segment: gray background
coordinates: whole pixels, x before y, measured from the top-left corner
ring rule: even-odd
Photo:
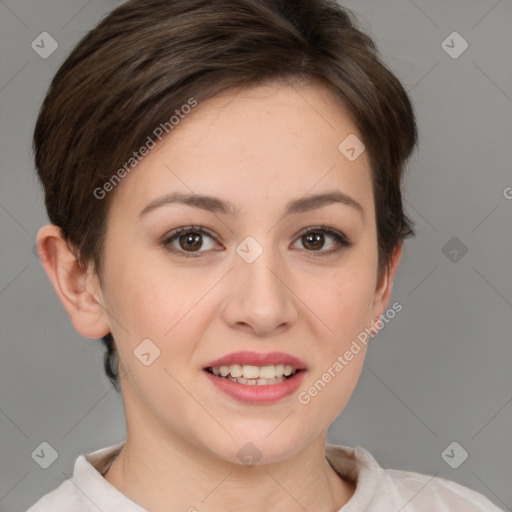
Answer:
[[[418,117],[420,144],[409,165],[406,187],[406,210],[416,222],[417,238],[407,241],[392,300],[403,303],[403,310],[372,342],[363,373],[350,403],[329,430],[329,442],[367,448],[384,466],[425,473],[454,480],[484,494],[505,511],[512,509],[512,446],[511,311],[512,306],[511,227],[512,195],[512,116],[512,1],[353,0],[342,3],[357,13],[363,28],[376,40],[382,56],[410,92]],[[0,304],[1,326],[0,391],[0,511],[22,511],[71,475],[76,456],[125,439],[122,401],[103,374],[101,343],[78,336],[33,251],[37,231],[47,220],[29,149],[37,112],[52,77],[75,43],[120,1],[111,0],[0,0],[0,159],[1,171],[0,216],[1,238]],[[52,55],[43,60],[31,47],[32,40],[46,30],[60,45]],[[58,451],[58,459],[44,470],[30,456],[44,440]],[[440,44],[455,30],[470,44],[458,58],[452,58]],[[470,456],[455,470],[440,455],[455,440]],[[461,48],[460,41],[447,39],[454,52]],[[451,459],[456,461],[463,453],[457,445]]]

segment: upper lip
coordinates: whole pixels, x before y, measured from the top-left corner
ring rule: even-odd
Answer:
[[[286,353],[280,352],[261,353],[250,351],[239,351],[227,355],[207,363],[204,368],[226,366],[235,365],[233,364],[260,366],[283,364],[291,366],[296,369],[306,369],[306,364],[298,358]]]

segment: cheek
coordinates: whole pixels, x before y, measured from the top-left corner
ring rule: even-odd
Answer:
[[[116,290],[116,310],[126,329],[117,326],[115,337],[118,342],[118,349],[123,372],[127,372],[124,397],[134,418],[139,410],[151,410],[164,424],[171,425],[186,438],[191,435],[186,426],[204,423],[204,410],[191,403],[190,394],[199,395],[193,388],[195,381],[191,380],[191,362],[198,343],[203,334],[207,317],[201,298],[212,285],[208,280],[197,280],[192,283],[179,278],[177,271],[171,276],[161,273],[157,267],[150,266],[139,268],[137,273],[126,273],[121,285]]]
[[[300,293],[312,310],[311,321],[317,325],[317,329],[321,329],[322,336],[318,338],[327,341],[326,346],[332,351],[339,351],[365,328],[369,325],[375,292],[376,268],[371,267],[354,257],[355,264],[349,262],[344,266],[331,272],[310,277]]]
[[[338,306],[333,308],[333,319],[338,337],[344,343],[355,336],[363,329],[368,326],[370,319],[375,290],[373,275],[374,273],[366,271],[351,271],[349,275],[345,275],[336,282],[334,286],[332,301]]]
[[[132,337],[154,337],[162,342],[166,341],[194,309],[205,292],[205,281],[197,278],[197,273],[187,271],[170,263],[161,255],[142,250],[138,252],[134,250],[131,257],[112,269],[112,279],[109,288],[115,291],[114,303],[116,311],[122,316]]]
[[[354,283],[348,280],[330,284],[328,289],[316,299],[315,310],[321,319],[316,325],[325,323],[330,329],[322,328],[322,334],[317,333],[316,363],[305,380],[297,399],[300,407],[306,413],[303,417],[308,429],[314,429],[316,424],[329,425],[347,405],[360,377],[366,354],[366,340],[361,341],[361,335],[369,325],[368,320],[371,311],[372,295],[370,286],[361,286],[361,282]]]
[[[310,316],[316,327],[317,351],[316,364],[301,388],[302,394],[297,397],[300,406],[315,412],[305,416],[305,421],[312,424],[317,421],[327,424],[333,421],[348,402],[355,388],[364,364],[366,349],[365,329],[369,326],[375,287],[376,269],[372,268],[359,258],[359,263],[347,265],[345,269],[339,269],[331,274],[328,279],[323,279],[321,290],[314,294],[310,294],[307,302],[313,304],[314,315]],[[314,279],[317,285],[320,280]]]
[[[117,327],[119,353],[121,361],[127,370],[133,371],[132,378],[138,387],[145,388],[147,395],[156,393],[161,397],[178,395],[182,392],[177,382],[184,383],[189,381],[194,372],[200,370],[197,358],[198,347],[204,337],[215,311],[216,304],[214,287],[219,280],[219,275],[208,269],[202,272],[192,268],[185,269],[153,261],[151,265],[127,265],[137,270],[132,272],[123,271],[123,279],[118,282],[122,285],[116,288],[116,311],[127,330]],[[145,358],[154,359],[150,366],[144,367],[136,357],[149,352],[151,356]],[[179,399],[187,398],[180,395]]]
[[[352,360],[343,364],[334,357],[319,371],[312,375],[301,391],[297,396],[298,406],[304,426],[307,430],[314,431],[319,424],[328,427],[339,415],[348,403],[360,377],[364,362],[366,350],[363,346],[358,354],[354,355]]]
[[[135,258],[131,261],[125,260],[117,266],[112,265],[109,274],[109,300],[107,305],[111,318],[111,328],[116,341],[122,364],[129,370],[139,371],[145,360],[151,360],[152,375],[157,368],[161,372],[166,368],[178,365],[178,359],[186,362],[190,359],[189,354],[193,349],[194,325],[185,320],[194,312],[192,300],[199,301],[186,285],[177,278],[163,274],[155,264],[139,264]],[[141,357],[149,352],[150,356]],[[148,372],[143,375],[145,379]]]

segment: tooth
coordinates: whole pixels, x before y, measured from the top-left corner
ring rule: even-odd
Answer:
[[[262,385],[274,384],[283,382],[284,376],[289,377],[297,371],[290,365],[267,365],[260,367],[252,365],[245,365],[235,364],[230,366],[224,365],[217,367],[210,367],[213,375],[225,377],[234,382],[238,382],[251,385],[255,384]]]
[[[243,375],[244,378],[249,379],[254,379],[259,377],[259,371],[260,373],[259,367],[250,365],[243,365],[242,369]]]
[[[284,365],[280,364],[276,365],[275,366],[275,377],[277,378],[281,378],[284,374]]]
[[[259,379],[248,379],[241,377],[235,378],[228,374],[227,379],[233,382],[246,385],[269,385],[283,383],[286,379],[283,377],[279,378],[265,379],[257,378]]]
[[[234,364],[236,365],[232,365],[229,367],[230,371],[230,375],[235,378],[240,377],[243,375],[242,368],[242,366],[238,364]]]
[[[259,372],[259,378],[262,379],[270,379],[275,377],[275,366],[273,365],[268,365],[266,366],[260,367]]]

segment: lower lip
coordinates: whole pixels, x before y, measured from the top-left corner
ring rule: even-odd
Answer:
[[[247,385],[238,383],[224,378],[218,377],[204,370],[203,371],[211,381],[219,389],[231,397],[241,402],[249,404],[263,404],[274,403],[282,399],[296,391],[302,382],[306,371],[302,370],[296,373],[292,378],[288,379],[281,383],[269,385]]]

